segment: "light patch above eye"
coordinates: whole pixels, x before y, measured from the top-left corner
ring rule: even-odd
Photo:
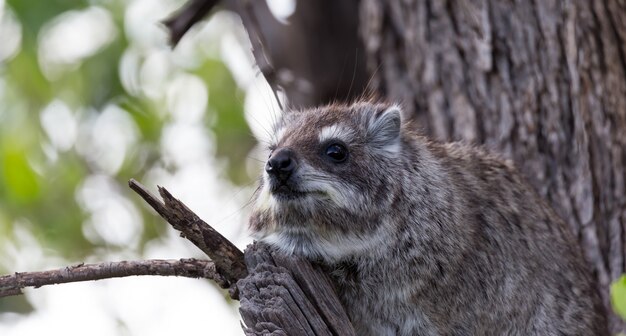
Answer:
[[[349,144],[354,137],[354,131],[347,127],[340,125],[334,124],[336,125],[327,126],[321,129],[319,133],[319,142],[322,143],[332,139],[337,139]]]

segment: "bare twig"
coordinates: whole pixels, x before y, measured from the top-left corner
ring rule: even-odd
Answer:
[[[76,282],[98,280],[113,278],[143,275],[176,276],[212,279],[222,286],[226,281],[216,270],[215,265],[212,261],[191,259],[169,260],[157,260],[107,262],[95,264],[80,264],[59,269],[37,272],[22,272],[0,277],[0,297],[22,294],[22,289],[26,287],[33,287],[37,288],[47,285]]]
[[[247,274],[243,253],[234,245],[222,235],[201,219],[181,202],[170,194],[165,188],[159,187],[160,194],[164,201],[162,202],[149,192],[145,187],[132,178],[129,182],[129,187],[139,194],[157,213],[171,224],[176,229],[180,231],[182,236],[189,240],[211,258],[215,264],[217,272],[225,279],[225,283],[219,284],[224,288],[229,288],[240,279],[244,278]],[[236,297],[236,293],[232,292],[230,295]]]
[[[229,7],[238,13],[248,33],[252,46],[252,51],[257,62],[258,67],[270,85],[280,109],[284,109],[278,95],[278,81],[277,73],[271,62],[269,57],[264,48],[267,44],[263,35],[262,29],[256,17],[254,10],[254,6],[268,6],[263,2],[257,2],[253,5],[249,0],[239,0],[236,6],[233,1],[226,1],[226,7]],[[185,33],[196,23],[200,21],[205,16],[221,1],[218,0],[188,0],[183,7],[164,20],[163,24],[168,28],[170,37],[170,42],[172,46],[176,46]]]
[[[163,23],[168,29],[170,33],[170,42],[172,46],[175,46],[192,26],[203,18],[220,0],[190,0],[182,8],[163,21]]]
[[[257,19],[253,5],[250,0],[238,0],[241,7],[238,11],[238,13],[242,20],[242,22],[248,33],[250,41],[252,45],[252,52],[259,68],[270,86],[280,109],[283,110],[283,107],[278,95],[278,84],[279,82],[276,70],[272,64],[270,57],[264,47],[268,45],[263,33],[261,26]],[[266,2],[256,2],[256,6],[267,6]]]

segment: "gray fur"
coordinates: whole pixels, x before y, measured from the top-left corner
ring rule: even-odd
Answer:
[[[254,236],[290,253],[300,254],[322,263],[334,279],[337,291],[359,335],[608,335],[602,307],[590,273],[574,238],[563,221],[528,185],[510,164],[477,148],[456,144],[439,144],[417,135],[399,121],[400,111],[385,104],[359,103],[351,106],[334,106],[287,113],[280,126],[282,135],[273,145],[274,149],[291,148],[299,166],[291,178],[292,186],[306,195],[293,199],[276,199],[269,190],[267,173],[263,178],[249,226]],[[350,154],[346,162],[336,163],[325,160],[318,130],[333,125],[353,131],[347,146]]]

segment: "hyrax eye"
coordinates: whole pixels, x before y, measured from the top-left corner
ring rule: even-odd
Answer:
[[[342,145],[338,143],[332,143],[326,147],[325,154],[328,157],[333,161],[337,163],[343,162],[347,159],[348,155],[348,150]]]

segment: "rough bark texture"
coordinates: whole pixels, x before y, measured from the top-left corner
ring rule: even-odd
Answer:
[[[626,150],[626,3],[617,0],[531,1],[516,2],[493,0],[465,1],[402,1],[364,0],[361,4],[361,32],[365,43],[370,72],[382,64],[382,69],[374,73],[373,86],[389,99],[403,102],[410,117],[416,119],[427,134],[442,140],[458,140],[481,144],[514,160],[539,193],[549,201],[577,235],[585,254],[597,277],[599,289],[609,310],[608,284],[624,272],[626,209],[625,176]],[[611,316],[611,331],[625,330],[618,317]]]
[[[159,192],[164,201],[162,202],[153,195],[141,184],[132,178],[129,182],[129,187],[142,197],[159,215],[165,219],[177,230],[181,232],[181,236],[189,240],[207,255],[215,263],[216,271],[225,281],[219,285],[225,288],[229,288],[234,289],[234,285],[238,280],[243,278],[248,274],[244,262],[243,253],[233,244],[200,218],[184,204],[170,194],[165,188],[159,187]],[[236,291],[231,291],[231,297],[232,295],[235,299],[237,295]]]
[[[266,245],[256,243],[247,248],[245,252],[246,263],[250,272],[249,276],[239,281],[237,285],[239,289],[241,300],[240,312],[245,324],[244,330],[247,335],[336,335],[349,336],[355,333],[343,308],[336,295],[327,275],[304,259],[284,256],[269,250]]]

